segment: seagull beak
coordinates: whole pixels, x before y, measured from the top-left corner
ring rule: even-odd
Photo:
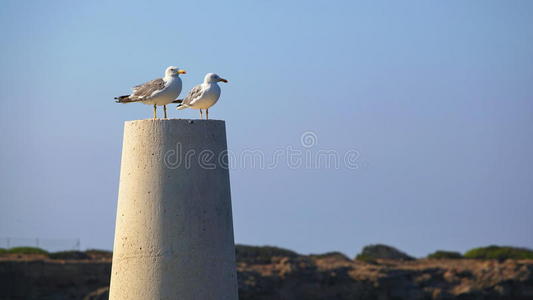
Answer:
[[[177,71],[177,74],[186,74],[186,71],[182,69],[181,69]]]
[[[225,78],[220,78],[219,81],[226,83],[228,83],[228,80],[224,79]]]

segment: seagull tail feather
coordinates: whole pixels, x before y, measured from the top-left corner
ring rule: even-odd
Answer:
[[[188,108],[188,106],[183,104],[179,104],[176,108],[178,110],[182,110]]]
[[[130,95],[123,95],[125,96],[114,97],[116,103],[126,103],[137,102],[141,100],[135,100],[130,98],[129,99]]]

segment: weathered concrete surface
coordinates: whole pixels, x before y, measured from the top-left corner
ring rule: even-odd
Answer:
[[[215,120],[196,120],[160,119],[130,121],[125,124],[112,270],[110,292],[110,299],[237,299],[237,286],[229,174],[224,164],[227,150],[225,122]]]

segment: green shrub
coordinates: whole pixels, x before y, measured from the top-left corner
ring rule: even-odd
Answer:
[[[272,257],[280,256],[285,257],[297,257],[298,255],[296,252],[286,249],[270,246],[254,246],[240,245],[236,245],[236,260],[239,262],[267,263],[271,263]]]
[[[93,259],[108,259],[112,258],[112,251],[95,249],[89,249],[84,252]]]
[[[99,249],[88,249],[85,251],[87,254],[104,255],[111,255],[112,253],[112,251]]]
[[[7,253],[20,254],[42,254],[46,255],[49,253],[48,252],[40,248],[34,247],[14,247],[16,248],[11,248],[7,250]]]
[[[447,251],[439,250],[431,254],[429,254],[427,258],[434,259],[462,259],[463,257],[461,254],[461,253],[453,251]]]
[[[7,253],[7,249],[1,248],[0,249],[0,254],[2,254]]]
[[[90,259],[91,257],[84,252],[76,251],[62,251],[58,252],[50,253],[49,256],[52,259],[74,260]]]
[[[335,258],[341,260],[350,261],[350,260],[346,255],[342,253],[337,251],[332,251],[334,252],[329,252],[321,254],[314,254],[308,255],[312,258],[320,259],[329,258]]]
[[[500,260],[511,259],[533,259],[533,250],[524,248],[500,246],[490,245],[492,246],[476,248],[467,251],[464,255],[465,258],[478,259],[496,259]]]
[[[369,255],[361,253],[362,254],[358,254],[355,258],[355,260],[368,263],[375,264],[377,263],[377,259]]]
[[[365,260],[374,259],[372,260],[381,259],[405,260],[414,260],[414,258],[403,252],[391,246],[380,244],[373,245],[369,245],[364,247],[361,253],[357,255],[356,260]]]

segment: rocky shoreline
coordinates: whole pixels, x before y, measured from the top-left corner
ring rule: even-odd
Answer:
[[[485,300],[498,299],[533,299],[533,260],[424,259],[403,260],[385,259],[378,259],[368,262],[351,259],[340,253],[331,253],[319,255],[300,255],[288,250],[278,251],[261,251],[262,247],[247,247],[245,251],[237,249],[237,265],[239,284],[239,296],[241,300],[306,299],[362,299],[398,300],[437,299],[481,299]],[[0,256],[0,299],[41,299],[45,300],[68,299],[107,299],[111,265],[111,256],[91,257],[87,259],[54,259],[41,255],[11,255]]]

